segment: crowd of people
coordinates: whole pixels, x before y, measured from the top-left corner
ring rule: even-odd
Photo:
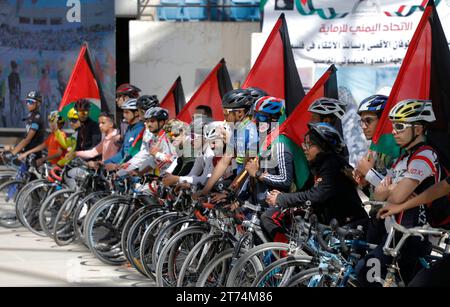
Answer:
[[[296,153],[279,138],[264,149],[265,138],[284,117],[284,99],[269,96],[262,88],[235,89],[225,94],[222,101],[224,121],[215,121],[207,104],[196,107],[191,124],[169,117],[169,111],[160,106],[158,98],[153,95],[141,95],[140,89],[130,84],[122,84],[116,90],[116,103],[123,113],[121,125],[117,128],[114,116],[109,113],[101,113],[97,123],[89,118],[90,102],[85,99],[78,100],[67,116],[75,135],[68,136],[61,130],[65,119],[57,112],[53,112],[46,118],[41,117],[39,110],[42,99],[41,93],[34,91],[29,93],[25,101],[29,112],[26,137],[15,146],[6,149],[24,159],[31,153],[39,154],[38,165],[48,160],[51,164],[62,166],[75,157],[85,158],[91,168],[103,167],[119,176],[153,174],[160,177],[164,185],[185,189],[197,186],[193,199],[209,195],[212,203],[226,202],[230,193],[234,193],[239,201],[232,204],[236,209],[245,201],[261,205],[265,211],[261,217],[263,231],[275,242],[287,242],[286,236],[292,222],[286,208],[294,208],[309,201],[320,223],[328,224],[334,218],[342,225],[352,226],[362,225],[367,241],[379,245],[360,260],[356,268],[359,285],[374,286],[379,284],[368,279],[369,259],[377,259],[382,265],[382,274],[386,275],[386,269],[391,260],[382,250],[388,236],[384,226],[384,218],[394,214],[399,224],[409,228],[428,224],[444,226],[447,216],[438,217],[425,204],[438,199],[447,199],[450,183],[436,150],[427,144],[427,127],[436,120],[431,101],[412,98],[400,101],[388,112],[395,141],[401,150],[400,157],[392,157],[369,150],[354,168],[349,164],[348,150],[340,132],[339,121],[346,113],[346,104],[339,100],[325,97],[315,100],[309,108],[311,119],[301,147],[308,163],[310,176],[305,185],[296,187],[295,176]],[[409,237],[397,262],[405,284],[420,286],[450,284],[450,263],[448,255],[441,259],[430,269],[419,271],[419,258],[431,253],[431,242],[415,237]],[[358,108],[359,124],[367,140],[373,138],[389,97],[382,95],[373,95],[361,101]],[[373,208],[368,213],[363,206],[358,190],[362,190],[371,200],[388,202],[386,206]],[[48,118],[51,134],[45,139],[43,125]],[[81,169],[73,168],[67,177],[74,178]],[[146,185],[141,187],[143,193],[151,187]],[[41,155],[42,149],[47,149],[47,154]]]
[[[92,48],[101,48],[105,37],[111,35],[115,30],[114,25],[97,25],[90,27],[81,27],[74,29],[48,30],[32,31],[25,30],[5,24],[0,24],[0,46],[18,49],[28,49],[46,51],[71,51],[77,49],[85,41],[89,41]]]

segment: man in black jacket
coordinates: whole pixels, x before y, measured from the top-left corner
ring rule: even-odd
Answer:
[[[76,151],[81,151],[88,150],[92,148],[100,143],[102,137],[101,132],[97,123],[89,118],[90,101],[86,99],[81,99],[76,102],[74,107],[78,114],[81,125],[80,129],[78,130]]]
[[[321,223],[328,224],[332,218],[337,219],[340,225],[367,218],[367,214],[363,208],[354,183],[351,176],[351,171],[348,171],[349,166],[345,160],[340,154],[343,147],[343,143],[342,138],[338,132],[328,124],[324,123],[310,123],[308,132],[305,137],[304,142],[302,146],[309,164],[311,172],[314,177],[314,186],[307,190],[294,193],[282,193],[278,191],[272,191],[268,196],[266,200],[269,205],[278,207],[271,209],[264,213],[261,219],[265,230],[275,241],[279,235],[283,232],[283,224],[285,220],[283,214],[283,208],[289,208],[296,207],[309,200],[312,204],[313,213],[317,215]]]

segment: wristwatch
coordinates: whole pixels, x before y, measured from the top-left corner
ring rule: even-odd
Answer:
[[[264,173],[260,170],[259,170],[255,172],[255,178],[259,179],[262,175]]]

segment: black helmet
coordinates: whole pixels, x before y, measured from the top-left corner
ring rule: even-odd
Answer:
[[[27,95],[26,99],[29,100],[27,99],[33,100],[39,103],[41,103],[43,99],[41,93],[38,91],[30,91]]]
[[[340,153],[345,146],[344,142],[339,132],[333,127],[327,123],[308,123],[309,133],[311,140],[318,145],[324,150],[330,150],[335,152]]]
[[[116,96],[120,95],[124,95],[129,97],[132,98],[138,98],[139,96],[139,92],[141,92],[141,89],[133,85],[128,83],[124,83],[117,88],[116,92]]]
[[[74,107],[76,111],[83,110],[89,110],[91,102],[87,99],[82,98],[82,99],[77,100]]]
[[[265,91],[259,88],[255,87],[250,87],[246,89],[250,92],[250,94],[254,100],[252,103],[257,101],[260,98],[266,96],[270,96]]]
[[[137,108],[140,109],[145,110],[145,111],[153,107],[158,107],[159,105],[159,101],[156,95],[143,95],[137,99]]]
[[[154,107],[149,109],[148,109],[145,114],[145,119],[155,118],[156,119],[159,121],[162,120],[167,120],[169,117],[169,113],[166,109],[158,107]]]
[[[254,99],[252,96],[250,91],[246,89],[236,89],[228,92],[223,96],[222,101],[222,105],[224,109],[233,109],[244,108],[249,109],[252,105],[254,101]]]

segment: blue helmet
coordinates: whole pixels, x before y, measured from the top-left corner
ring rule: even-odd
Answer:
[[[274,121],[278,120],[284,111],[285,101],[282,99],[269,96],[264,96],[257,100],[253,108],[255,119],[260,122],[265,122]]]
[[[381,113],[384,109],[389,96],[381,95],[376,94],[378,95],[373,95],[368,97],[361,101],[361,102],[358,108],[357,113],[359,114],[363,112],[370,112]]]

